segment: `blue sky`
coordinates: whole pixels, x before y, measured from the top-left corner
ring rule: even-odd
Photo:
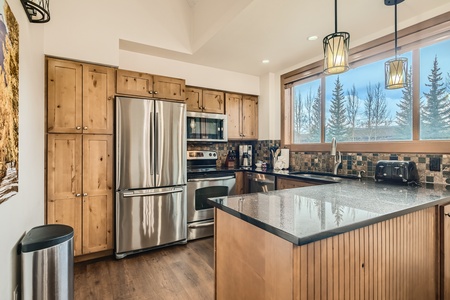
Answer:
[[[345,96],[348,89],[351,89],[354,83],[357,90],[359,98],[362,100],[366,98],[367,93],[366,88],[369,82],[374,86],[379,82],[384,88],[384,64],[389,58],[363,66],[356,69],[351,69],[345,73],[326,77],[326,106],[326,114],[328,118],[329,104],[337,75],[338,76],[344,88]],[[448,72],[450,72],[450,40],[446,40],[424,48],[420,49],[420,67],[421,71],[420,78],[420,94],[422,94],[430,89],[424,85],[428,82],[428,76],[431,70],[435,56],[437,56],[443,79],[445,80]],[[397,109],[397,104],[400,100],[402,96],[402,89],[390,90],[384,89],[386,97],[388,108],[391,117],[395,119],[395,112]],[[302,97],[305,98],[310,89],[315,94],[320,83],[320,79],[310,82],[301,85]],[[402,57],[406,57],[410,67],[412,60],[412,51],[401,55]],[[363,115],[363,104],[361,101],[359,114]]]

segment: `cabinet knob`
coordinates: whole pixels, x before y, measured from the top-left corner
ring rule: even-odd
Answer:
[[[84,126],[83,129],[86,130],[89,128],[86,126]]]
[[[155,95],[159,93],[157,91],[153,91],[153,95],[154,93]]]
[[[153,94],[154,92],[150,90],[151,91],[148,91],[149,94]]]
[[[76,130],[81,130],[81,126],[76,126]]]
[[[75,197],[80,197],[81,195],[82,194],[79,193],[75,194]]]
[[[87,193],[83,193],[84,198],[85,197],[89,195]]]
[[[450,213],[444,213],[444,216],[450,217]]]

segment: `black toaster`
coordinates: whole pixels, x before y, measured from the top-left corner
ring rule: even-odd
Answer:
[[[383,160],[379,160],[376,165],[375,176],[375,180],[378,181],[407,182],[406,183],[414,182],[418,184],[419,182],[419,177],[416,164],[412,161],[399,161]]]

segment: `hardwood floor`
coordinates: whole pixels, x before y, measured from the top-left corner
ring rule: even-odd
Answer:
[[[136,299],[190,299],[197,300],[214,298],[214,252],[213,237],[190,242],[186,245],[173,246],[130,256],[120,260],[112,257],[90,262],[83,262],[75,264],[74,271],[74,288],[75,300],[94,299],[112,299],[116,300],[121,299],[127,300]]]

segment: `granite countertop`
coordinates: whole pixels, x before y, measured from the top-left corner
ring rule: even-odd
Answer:
[[[356,180],[344,179],[338,183],[260,193],[214,198],[207,200],[211,205],[289,241],[297,245],[302,245],[356,229],[415,211],[450,201],[450,192],[445,185],[424,185],[420,187],[376,182],[370,178],[363,180]]]

